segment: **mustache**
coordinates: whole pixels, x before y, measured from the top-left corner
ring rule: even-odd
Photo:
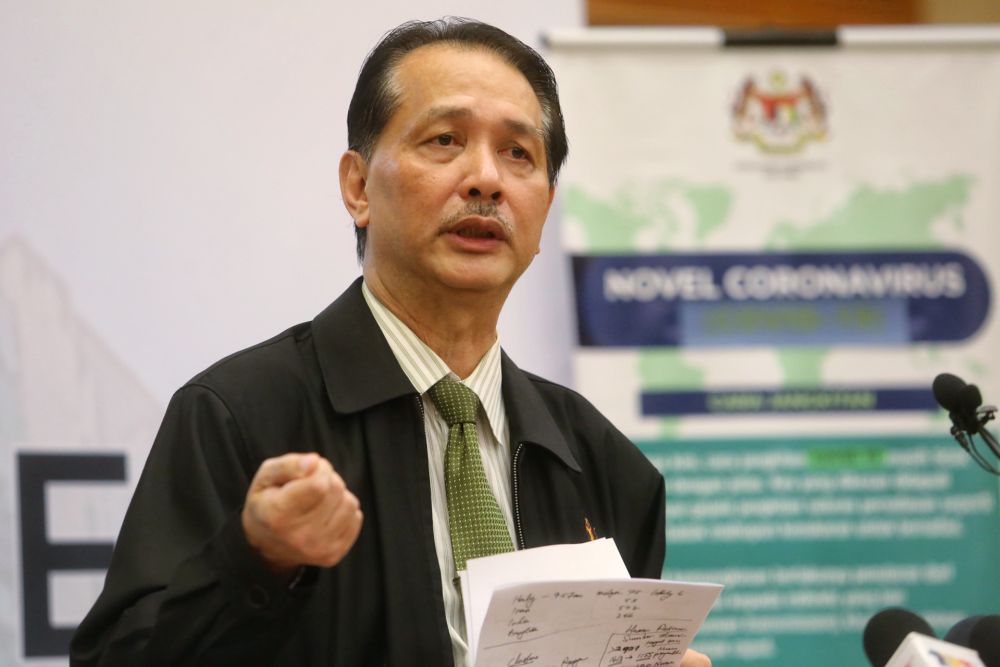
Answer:
[[[463,208],[448,216],[441,222],[441,230],[447,230],[451,228],[464,218],[471,216],[478,216],[491,219],[499,223],[503,228],[508,239],[512,234],[512,226],[509,220],[500,212],[497,203],[490,201],[469,201]]]

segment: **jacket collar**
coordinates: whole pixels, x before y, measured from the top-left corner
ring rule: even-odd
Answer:
[[[346,414],[360,412],[381,403],[407,395],[416,395],[416,391],[400,367],[373,317],[361,291],[362,278],[358,278],[344,293],[313,320],[312,327],[316,351],[328,398],[336,412]],[[544,447],[575,471],[581,469],[532,380],[503,353],[502,358],[502,391],[509,423],[513,451],[520,441]]]
[[[502,392],[509,423],[512,452],[516,451],[516,445],[522,442],[538,445],[548,450],[559,458],[568,467],[578,472],[582,470],[566,441],[564,434],[555,423],[546,403],[528,374],[517,367],[503,351],[502,356]]]
[[[362,278],[359,277],[344,293],[313,320],[312,327],[316,350],[328,397],[335,411],[346,414],[355,413],[398,397],[416,393],[414,388],[399,366],[364,299],[361,289]]]

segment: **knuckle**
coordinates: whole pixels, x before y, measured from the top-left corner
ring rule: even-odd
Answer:
[[[267,530],[273,532],[280,528],[284,517],[279,513],[274,510],[273,506],[268,503],[263,502],[253,503],[251,511],[253,517],[257,523]]]
[[[360,501],[353,493],[347,492],[345,495],[344,500],[346,507],[350,512],[355,513],[360,512]]]
[[[321,476],[314,476],[308,480],[308,489],[311,494],[316,495],[322,495],[328,492],[328,482]]]
[[[253,486],[266,485],[267,480],[271,477],[271,472],[274,466],[273,459],[264,460],[257,469],[253,477],[251,484]]]
[[[339,495],[344,493],[347,489],[342,477],[338,474],[331,471],[329,479],[329,488],[332,493]]]
[[[269,513],[264,519],[263,523],[270,532],[278,534],[284,533],[287,529],[287,520],[285,516],[277,513]]]

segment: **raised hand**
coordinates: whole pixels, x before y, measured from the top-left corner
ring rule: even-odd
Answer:
[[[357,539],[363,520],[359,502],[327,460],[314,453],[291,453],[263,461],[252,481],[241,516],[242,526],[248,542],[276,574],[289,578],[302,565],[332,567],[342,560]]]

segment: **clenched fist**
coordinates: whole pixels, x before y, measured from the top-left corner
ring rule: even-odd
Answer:
[[[289,576],[302,565],[334,566],[344,558],[358,537],[363,519],[358,500],[348,489],[329,461],[313,453],[305,454],[291,453],[263,462],[252,480],[241,517],[243,529],[248,542],[276,574]]]

